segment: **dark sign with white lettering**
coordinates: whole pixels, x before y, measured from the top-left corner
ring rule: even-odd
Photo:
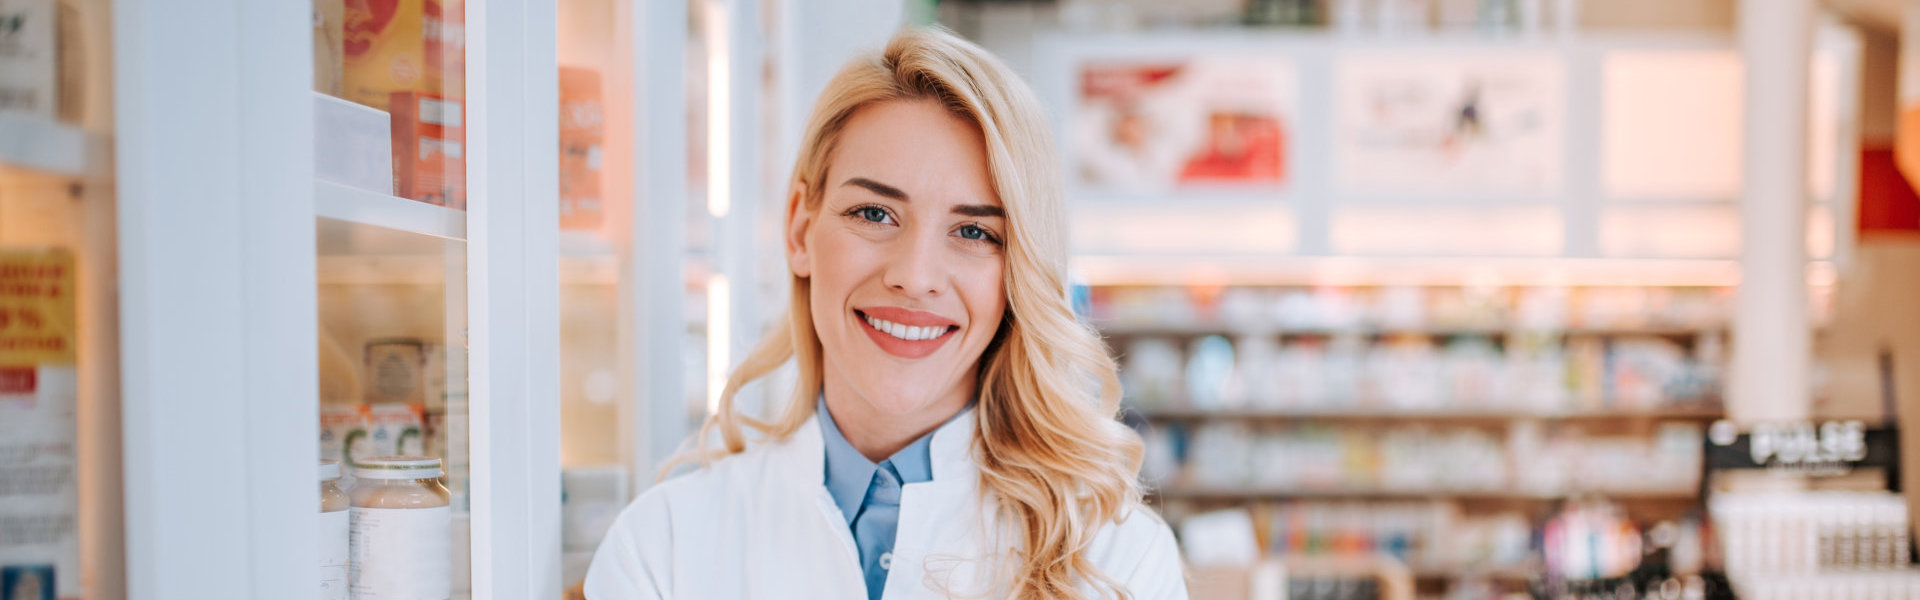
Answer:
[[[1880,467],[1889,469],[1889,475],[1894,477],[1899,458],[1898,432],[1894,426],[1868,428],[1861,420],[1819,422],[1767,423],[1753,426],[1750,431],[1741,432],[1729,421],[1718,421],[1709,428],[1705,460],[1708,470],[1732,470],[1761,469],[1798,473],[1813,476],[1844,475],[1860,468]]]

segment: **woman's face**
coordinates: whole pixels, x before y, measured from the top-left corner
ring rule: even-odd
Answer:
[[[840,419],[866,417],[895,422],[930,410],[944,418],[973,398],[977,363],[1000,325],[1006,306],[1003,277],[1007,220],[991,181],[982,132],[933,101],[890,101],[859,109],[847,122],[829,163],[819,208],[808,213],[799,203],[808,190],[795,189],[790,200],[788,251],[792,272],[810,279],[811,316],[824,350],[824,382]]]

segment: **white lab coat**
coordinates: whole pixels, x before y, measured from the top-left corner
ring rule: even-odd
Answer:
[[[867,597],[856,546],[846,521],[824,485],[824,450],[819,425],[812,419],[785,440],[761,445],[654,486],[623,511],[594,557],[584,585],[587,600],[809,598],[851,600]],[[975,430],[970,411],[936,430],[930,448],[933,481],[903,485],[898,528],[883,600],[930,598],[1006,598],[1010,556],[1004,530],[996,536],[991,510],[978,496],[978,474],[969,451]],[[1102,528],[1087,551],[1092,565],[1121,582],[1135,599],[1146,600],[1187,598],[1177,546],[1165,522],[1142,508]],[[1083,594],[1094,598],[1093,588],[1082,586]]]

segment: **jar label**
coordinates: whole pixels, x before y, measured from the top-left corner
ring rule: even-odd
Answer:
[[[451,594],[451,575],[450,506],[430,508],[391,509],[352,507],[350,545],[353,600],[447,600]]]
[[[349,511],[345,510],[319,513],[319,579],[321,600],[349,600]]]

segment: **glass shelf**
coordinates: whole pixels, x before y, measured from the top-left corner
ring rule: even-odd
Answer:
[[[316,215],[323,218],[375,226],[387,229],[453,240],[464,240],[466,236],[466,216],[463,211],[389,195],[381,194],[327,181],[316,181],[314,202]]]

